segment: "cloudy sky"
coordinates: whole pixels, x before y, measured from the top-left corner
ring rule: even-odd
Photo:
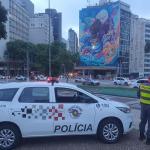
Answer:
[[[87,6],[87,0],[51,0],[51,8],[55,8],[56,9],[60,12],[62,12],[62,25],[63,23],[62,32],[63,36],[66,40],[68,37],[68,30],[69,28],[73,28],[76,32],[78,32],[79,24],[79,10]],[[132,12],[135,14],[139,15],[141,17],[145,18],[150,19],[150,10],[149,8],[150,4],[150,0],[122,0],[125,2],[129,4],[130,4]],[[30,0],[34,3],[35,7],[35,11],[36,13],[40,12],[44,12],[45,8],[49,7],[48,6],[48,0]],[[89,3],[94,4],[100,0],[90,0],[91,2]]]

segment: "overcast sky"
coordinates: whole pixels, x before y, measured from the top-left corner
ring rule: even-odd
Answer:
[[[60,12],[62,12],[62,35],[66,40],[68,37],[68,29],[71,28],[73,28],[78,34],[79,26],[79,10],[87,6],[87,0],[51,0],[51,8],[55,8],[56,9]],[[150,19],[150,0],[122,0],[125,2],[129,4],[130,4],[132,12],[135,14],[139,15],[141,17],[145,18]],[[36,13],[40,12],[44,12],[45,8],[49,7],[48,6],[48,0],[31,0],[34,4]],[[90,0],[91,2],[92,5],[100,0]]]

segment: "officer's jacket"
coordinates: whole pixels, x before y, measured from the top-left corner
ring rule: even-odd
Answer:
[[[139,94],[140,100],[140,102],[143,104],[150,104],[150,83],[143,83],[145,84],[141,84],[140,87],[140,94],[139,92],[140,96]]]

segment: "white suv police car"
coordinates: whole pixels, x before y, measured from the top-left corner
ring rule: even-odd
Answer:
[[[89,135],[96,134],[103,142],[108,143],[115,143],[120,139],[122,135],[128,132],[132,129],[133,120],[132,115],[128,106],[124,104],[103,99],[95,96],[77,87],[78,86],[62,83],[57,83],[53,85],[49,83],[25,82],[27,83],[8,83],[0,86],[0,149],[5,150],[11,149],[15,147],[20,142],[21,138],[38,137],[50,136],[71,135]]]

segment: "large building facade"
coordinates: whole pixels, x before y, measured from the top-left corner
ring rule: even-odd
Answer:
[[[39,14],[35,14],[32,18],[31,16],[30,21],[29,37],[30,42],[34,43],[35,44],[49,44],[50,41],[52,43],[54,41],[53,32],[53,28],[52,23],[49,19],[49,15],[45,13],[37,13]],[[49,39],[49,35],[50,33],[50,37]],[[50,28],[49,26],[50,24]]]
[[[8,19],[6,23],[7,39],[1,39],[0,42],[0,74],[7,75],[10,73],[12,74],[10,75],[15,75],[22,71],[25,65],[23,61],[13,61],[9,60],[8,62],[8,56],[4,55],[7,47],[6,46],[7,42],[17,40],[21,40],[27,42],[29,41],[29,29],[30,15],[31,17],[34,13],[34,7],[33,3],[29,0],[0,0],[2,4],[2,6],[4,6],[7,11],[7,19]]]
[[[113,77],[117,75],[122,76],[129,76],[129,61],[130,39],[130,33],[131,17],[130,6],[120,1],[114,2],[107,1],[95,6],[90,6],[81,10],[80,13],[80,67],[76,67],[77,70],[81,70],[91,73],[89,74],[100,75],[107,77]]]
[[[69,29],[68,34],[68,50],[73,53],[77,53],[78,51],[78,39],[77,34],[73,29]]]
[[[33,14],[34,10],[33,3],[31,1],[27,0],[29,2],[27,4],[20,0],[4,0],[6,1],[0,0],[2,3],[2,4],[6,9],[8,13],[7,17],[8,19],[7,24],[6,22],[7,39],[5,40],[1,40],[0,45],[0,52],[1,60],[3,60],[4,52],[6,49],[6,43],[9,41],[18,40],[29,41],[29,26],[30,18],[28,10],[29,6],[31,6],[31,11]],[[32,13],[31,15],[33,15]]]
[[[57,42],[61,42],[62,40],[62,13],[56,11],[58,10],[55,9],[46,9],[45,12],[46,14],[50,15],[50,16],[52,20],[53,31],[54,41]]]

